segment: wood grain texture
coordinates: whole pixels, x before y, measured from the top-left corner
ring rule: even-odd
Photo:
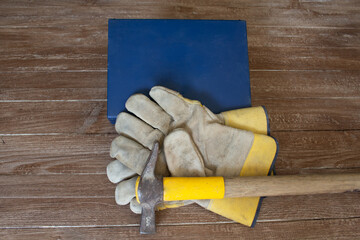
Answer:
[[[59,135],[23,135],[17,136],[0,135],[0,174],[5,175],[48,175],[69,174],[73,175],[90,174],[105,174],[106,165],[112,160],[109,155],[109,147],[111,142],[118,134],[89,134],[85,135],[81,134],[73,134],[65,135],[61,134]],[[287,174],[330,173],[334,171],[355,172],[360,172],[360,131],[301,131],[297,132],[274,132],[273,136],[279,141],[279,150],[275,167],[277,173],[282,175]]]
[[[358,98],[360,95],[360,71],[327,71],[320,70],[316,71],[250,71],[252,98],[254,100],[266,99],[301,98],[336,98],[347,97]],[[24,72],[2,73],[2,77],[0,83],[0,101],[25,100],[92,100],[90,99],[102,100],[106,99],[106,72],[68,72],[60,71],[58,72]]]
[[[80,24],[89,24],[90,22],[94,24],[105,23],[107,18],[147,18],[172,19],[172,18],[183,19],[246,19],[249,25],[260,25],[271,26],[278,25],[282,26],[335,27],[358,28],[360,19],[357,13],[360,7],[356,1],[343,1],[329,2],[307,1],[302,2],[289,0],[280,0],[269,2],[265,0],[255,2],[250,0],[235,1],[231,0],[213,0],[204,2],[191,0],[184,1],[180,0],[170,2],[163,0],[158,1],[154,0],[130,1],[104,1],[94,2],[81,0],[77,1],[66,1],[62,2],[42,1],[35,4],[24,0],[15,2],[9,0],[2,2],[0,10],[3,13],[3,26],[58,26],[70,21],[73,25]],[[55,12],[58,18],[53,18]]]
[[[82,10],[84,15],[77,16],[68,11],[58,11],[62,4],[46,9],[46,16],[51,17],[52,11],[73,17],[67,22],[62,22],[53,26],[26,26],[26,28],[19,28],[3,27],[0,31],[2,37],[0,43],[5,46],[1,52],[8,58],[1,60],[0,71],[76,71],[83,70],[106,71],[106,18],[100,20],[99,24],[86,25],[82,24],[78,32],[79,26],[70,20],[77,17],[81,22],[83,17],[90,17],[91,10],[98,11],[108,7],[97,6],[90,9],[87,4],[83,5],[79,1],[78,6]],[[305,28],[298,22],[297,28],[272,25],[267,27],[255,26],[249,30],[249,45],[250,65],[252,69],[311,69],[334,69],[359,70],[359,61],[354,61],[359,54],[359,30],[355,28],[326,29],[318,28]],[[282,1],[271,5],[262,3],[254,4],[258,11],[265,10],[273,12],[278,8],[283,9],[290,8],[300,9],[308,3],[295,5],[288,1]],[[214,1],[217,11],[225,4]],[[314,14],[316,4],[308,6]],[[35,10],[40,14],[42,7],[41,3]],[[21,18],[35,18],[35,22],[38,16],[25,16]],[[26,13],[31,11],[33,5],[29,4]],[[12,17],[6,15],[1,18],[5,20]],[[158,5],[155,3],[147,2],[146,5]],[[141,2],[133,5],[141,7]],[[327,11],[322,4],[322,11]],[[42,23],[45,16],[41,14]],[[188,2],[189,6],[195,2]],[[65,41],[58,41],[59,37]],[[16,9],[20,12],[26,10]],[[326,6],[332,9],[334,6]],[[82,7],[87,7],[85,11]],[[10,10],[6,8],[6,13]],[[174,12],[178,12],[175,7]],[[309,9],[304,9],[309,13]],[[120,4],[116,2],[112,4]]]
[[[61,174],[57,175],[43,175],[39,176],[33,175],[0,175],[0,198],[55,198],[68,197],[73,198],[96,197],[104,197],[113,198],[116,185],[112,184],[107,178],[106,174],[92,175],[88,174],[84,175],[74,175]]]
[[[78,58],[83,57],[92,58],[98,56],[106,57],[107,53],[107,33],[106,24],[93,24],[78,26],[70,23],[59,26],[47,27],[36,27],[16,28],[6,27],[0,28],[0,43],[3,47],[0,51],[1,54],[7,55],[9,59],[34,58],[52,58],[56,56],[59,58]],[[248,28],[248,47],[269,47],[304,48],[311,47],[317,49],[358,49],[360,44],[359,36],[360,30],[355,28],[338,28],[334,29],[330,28],[304,28],[300,26],[293,27],[275,26],[253,26]],[[64,41],[57,41],[60,37]]]
[[[48,101],[55,100],[106,100],[107,75],[106,71],[94,72],[78,71],[80,72],[19,72],[1,73],[2,77],[0,83],[0,101],[25,100],[44,100]]]
[[[132,214],[127,206],[117,206],[113,198],[115,185],[107,181],[104,168],[111,159],[108,154],[110,142],[117,135],[106,117],[107,22],[109,18],[204,19],[245,19],[247,23],[252,97],[254,105],[265,105],[269,111],[272,133],[279,141],[279,152],[276,164],[277,175],[294,174],[360,172],[360,113],[360,4],[357,0],[334,1],[297,1],[293,0],[255,1],[214,0],[204,1],[190,0],[88,1],[84,0],[64,1],[48,1],[4,0],[0,4],[0,135],[0,239],[83,239],[139,238],[138,230],[139,216]],[[194,205],[158,212],[158,235],[141,238],[234,239],[359,239],[359,193],[329,195],[285,197],[271,197],[264,199],[257,226],[253,229],[244,227]]]
[[[83,174],[105,174],[106,170],[106,165],[112,161],[109,152],[111,141],[117,136],[116,134],[106,135],[93,135],[72,134],[68,135],[49,135],[17,136],[0,136],[0,174],[7,175],[41,175],[64,174],[76,175]]]
[[[106,197],[70,198],[66,197],[48,198],[29,198],[0,198],[1,209],[0,228],[26,228],[40,226],[46,227],[77,226],[124,226],[139,225],[140,221],[140,216],[131,212],[128,206],[117,206],[113,197]],[[258,218],[259,222],[272,222],[295,221],[318,219],[351,218],[360,218],[359,194],[355,193],[346,193],[344,194],[328,194],[301,196],[273,197],[268,197],[263,200],[262,208]],[[163,210],[156,213],[156,220],[158,224],[172,225],[185,224],[214,224],[224,222],[231,223],[232,221],[214,213],[210,212],[195,204],[179,208]]]
[[[262,105],[266,106],[269,114],[270,124],[272,131],[300,131],[319,130],[323,131],[334,130],[358,130],[359,128],[360,118],[359,108],[360,98],[331,98],[327,99],[317,98],[313,99],[284,99],[256,100],[252,101],[254,106]]]
[[[114,128],[107,119],[106,112],[106,101],[99,101],[94,100],[90,101],[76,101],[54,102],[0,102],[0,107],[4,112],[1,117],[0,124],[0,133],[113,133],[115,132]],[[12,124],[12,120],[16,122],[16,125]]]
[[[325,131],[307,132],[276,132],[272,135],[279,141],[279,151],[275,167],[277,174],[302,174],[314,172],[313,170],[318,169],[319,173],[327,169],[354,169],[359,168],[360,161],[359,159],[360,153],[358,152],[359,146],[360,131]]]
[[[19,102],[0,102],[0,107],[4,112],[0,117],[0,134],[19,133],[114,133],[114,129],[107,119],[106,114],[106,101],[90,101],[32,102],[23,101]],[[270,123],[272,131],[297,130],[297,131],[310,130],[356,130],[360,129],[360,115],[359,110],[360,98],[337,98],[277,99],[255,99],[252,101],[254,106],[262,105],[266,106],[270,117]],[[15,122],[18,124],[11,124]]]
[[[320,70],[318,71],[250,71],[252,100],[273,99],[278,99],[291,98],[295,99],[300,98],[319,98],[323,99],[330,98],[360,98],[360,71],[324,71]]]
[[[360,221],[357,217],[348,219],[339,219],[304,221],[288,222],[278,222],[258,223],[255,229],[250,229],[235,223],[204,224],[200,226],[195,223],[190,225],[179,225],[177,226],[157,225],[158,234],[154,235],[139,235],[139,226],[131,226],[127,227],[115,226],[106,227],[56,228],[34,229],[30,228],[26,229],[21,228],[11,229],[5,229],[0,232],[0,237],[10,239],[105,239],[111,239],[115,238],[128,239],[177,239],[182,238],[198,240],[203,238],[209,234],[213,239],[272,239],[276,240],[281,239],[356,239],[360,237],[359,225]]]
[[[251,69],[285,70],[329,70],[333,69],[338,70],[359,70],[360,64],[357,58],[360,53],[360,48],[318,48],[306,47],[302,48],[282,47],[253,47],[249,46],[249,64]],[[60,54],[55,54],[51,53],[46,56],[42,56],[32,55],[28,56],[12,57],[4,59],[0,59],[0,72],[25,71],[79,71],[83,70],[92,71],[105,71],[107,67],[107,58],[106,54],[95,54],[87,52],[82,53]]]
[[[261,176],[249,176],[238,178],[226,178],[222,180],[225,185],[225,190],[224,197],[227,198],[246,197],[273,196],[305,195],[320,194],[354,192],[360,192],[360,174],[356,173],[342,173],[340,174],[317,174],[305,175]]]

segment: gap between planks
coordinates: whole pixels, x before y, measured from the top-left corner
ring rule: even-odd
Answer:
[[[357,30],[360,28],[356,27],[343,27],[323,26],[296,26],[276,25],[265,25],[247,24],[247,28],[285,28],[312,29],[327,29],[346,30]],[[2,25],[4,26],[0,26],[0,29],[19,29],[38,28],[42,28],[47,29],[53,27],[53,26],[48,27],[50,26],[29,25],[25,26],[17,25],[19,26],[13,25]],[[79,27],[85,27],[94,26],[92,25],[84,24],[80,24],[76,26]],[[108,22],[104,23],[104,27],[107,27],[108,23],[106,23]],[[222,20],[224,19],[219,19]]]
[[[76,133],[69,133],[63,132],[65,133],[0,133],[0,137],[3,136],[109,136],[113,135],[114,137],[118,136],[118,134],[114,132],[114,133]],[[269,135],[273,135],[273,133],[278,133],[276,132],[282,133],[291,132],[295,132],[299,133],[304,132],[356,132],[360,131],[360,129],[336,129],[332,130],[330,129],[314,130],[308,129],[300,130],[302,129],[297,130],[297,129],[292,130],[288,129],[290,130],[272,130]]]
[[[65,73],[72,72],[76,73],[81,72],[107,72],[107,69],[55,69],[51,70],[19,70],[1,71],[0,69],[0,74],[3,73],[44,73],[63,72]],[[249,69],[250,72],[339,72],[354,71],[358,71],[356,70],[336,69]]]
[[[141,224],[115,224],[113,225],[65,225],[53,226],[49,225],[37,226],[33,226],[11,227],[0,227],[0,229],[43,229],[66,228],[102,228],[125,227],[139,227]],[[326,221],[354,219],[360,219],[360,217],[349,217],[345,218],[319,218],[291,219],[285,220],[281,219],[257,220],[256,223],[269,223],[294,222],[318,221]],[[200,222],[178,223],[157,223],[156,226],[178,226],[199,225],[207,225],[230,224],[239,224],[234,221],[217,221],[215,222]]]
[[[360,231],[357,227],[359,223],[359,219],[339,219],[337,220],[324,220],[295,222],[260,223],[255,230],[236,224],[223,224],[196,226],[164,226],[160,225],[156,235],[152,235],[144,236],[139,234],[138,227],[129,226],[129,227],[114,227],[73,228],[33,229],[4,229],[0,235],[7,239],[9,235],[14,239],[85,239],[146,239],[190,239],[209,239],[208,234],[214,239],[290,239],[358,239]]]
[[[42,99],[36,100],[16,99],[14,100],[0,100],[0,103],[13,103],[11,102],[20,103],[29,103],[48,102],[107,102],[107,99],[73,99],[53,100],[46,100],[48,99],[40,100]],[[347,96],[343,97],[288,97],[274,98],[270,97],[266,98],[253,98],[253,100],[268,100],[277,99],[275,100],[281,99],[288,100],[307,99],[305,100],[314,99],[360,99],[360,96],[351,96],[345,97]]]

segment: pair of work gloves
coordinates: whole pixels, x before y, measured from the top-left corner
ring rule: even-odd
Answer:
[[[118,115],[115,126],[119,136],[113,140],[110,150],[110,156],[117,159],[107,165],[107,175],[110,181],[117,184],[115,192],[116,204],[123,205],[130,203],[130,209],[135,213],[141,213],[141,208],[135,197],[135,186],[137,178],[142,172],[155,141],[159,141],[161,149],[155,170],[156,174],[164,176],[187,177],[222,176],[226,177],[255,176],[267,175],[271,172],[277,149],[277,142],[269,136],[267,113],[263,107],[246,108],[215,114],[197,101],[186,99],[177,92],[160,86],[156,86],[151,89],[150,94],[152,100],[142,94],[132,95],[126,102],[126,109],[133,114],[123,112]],[[253,226],[255,222],[260,203],[260,197],[252,197],[250,198],[236,198],[205,200],[165,202],[158,206],[158,210],[186,205],[194,202],[207,209],[228,218],[248,226]]]

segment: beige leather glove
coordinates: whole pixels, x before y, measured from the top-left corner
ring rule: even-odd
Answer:
[[[165,158],[172,176],[208,176],[215,175],[231,177],[240,176],[243,169],[250,169],[257,165],[261,164],[263,169],[269,170],[276,152],[276,143],[272,138],[251,132],[226,126],[225,122],[234,122],[234,116],[238,115],[243,116],[240,112],[234,111],[219,115],[215,115],[197,101],[192,101],[184,98],[178,93],[163,87],[155,87],[150,90],[150,95],[156,102],[152,101],[143,95],[137,94],[130,97],[126,104],[126,108],[139,118],[122,112],[117,119],[116,128],[121,136],[114,140],[111,147],[111,156],[117,158],[123,165],[112,163],[108,168],[109,179],[113,179],[111,172],[116,172],[112,166],[127,166],[135,173],[140,174],[144,166],[151,147],[155,140],[160,141],[170,132],[164,143]],[[215,210],[213,201],[202,201],[201,205],[215,212],[240,222],[243,221],[232,216],[227,210],[223,213],[224,207],[229,208],[229,203],[220,204]],[[119,183],[117,200],[123,198],[122,191],[129,193],[134,186],[134,179]],[[167,174],[163,156],[157,166],[158,173]],[[136,195],[134,191],[131,196],[121,203],[127,202]],[[250,199],[254,206],[258,204],[258,199]],[[261,151],[261,147],[265,147],[266,151]],[[136,201],[130,200],[134,206]]]

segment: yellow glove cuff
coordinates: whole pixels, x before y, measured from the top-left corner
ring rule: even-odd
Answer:
[[[266,109],[262,106],[257,107],[252,107],[234,110],[223,112],[221,114],[223,117],[225,125],[236,128],[246,130],[253,131],[251,132],[267,135],[271,134],[270,133],[269,123]]]
[[[269,175],[272,171],[277,152],[277,143],[275,139],[266,135],[256,134],[254,136],[254,141],[252,146],[240,173],[240,176],[264,176]],[[245,198],[238,198],[216,199],[211,200],[207,208],[209,210],[230,219],[245,225],[253,227],[255,225],[261,202],[262,197],[249,197]]]

